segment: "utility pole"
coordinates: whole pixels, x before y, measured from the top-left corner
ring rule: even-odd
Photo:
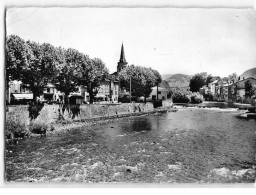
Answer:
[[[131,75],[130,77],[130,104],[131,102]]]

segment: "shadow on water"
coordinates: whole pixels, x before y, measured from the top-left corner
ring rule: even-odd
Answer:
[[[140,132],[143,131],[151,131],[152,129],[152,125],[150,120],[148,119],[150,118],[142,118],[141,120],[137,120],[133,121],[131,126],[132,131]]]

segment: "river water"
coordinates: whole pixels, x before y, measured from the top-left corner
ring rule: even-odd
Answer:
[[[256,151],[256,123],[254,119],[247,120],[236,118],[240,111],[232,109],[179,108],[178,112],[160,113],[148,116],[125,118],[112,122],[88,127],[73,129],[68,132],[39,138],[33,138],[21,141],[17,146],[7,145],[6,150],[6,180],[18,182],[80,182],[89,183],[104,182],[111,183],[115,182],[128,183],[254,183],[256,176],[256,163],[255,159]]]

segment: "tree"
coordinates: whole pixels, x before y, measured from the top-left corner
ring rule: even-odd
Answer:
[[[200,73],[196,74],[191,78],[189,86],[190,87],[190,91],[194,92],[198,92],[201,87],[205,85],[206,85],[207,73],[205,72]]]
[[[90,99],[90,103],[93,103],[95,95],[98,93],[98,89],[102,82],[106,80],[108,78],[109,74],[109,72],[102,60],[98,58],[91,59],[87,56],[83,56],[82,58],[82,62],[80,63],[79,70],[79,75],[78,84],[79,84],[87,88],[87,92],[89,93]]]
[[[210,74],[209,74],[206,79],[206,85],[209,86],[207,85],[215,80],[215,78]]]
[[[247,80],[245,83],[245,97],[247,98],[251,98],[254,94],[254,90],[252,84],[250,80]]]
[[[33,97],[35,102],[36,102],[36,98],[42,94],[44,89],[48,86],[47,85],[52,79],[55,75],[56,71],[56,68],[59,63],[62,63],[62,59],[58,52],[57,53],[55,47],[49,44],[45,43],[41,45],[37,43],[30,41],[25,42],[30,49],[33,55],[32,56],[29,62],[23,65],[20,73],[20,77],[21,81],[25,84],[27,84],[27,86],[33,93]]]
[[[132,85],[131,92],[131,96],[134,96],[138,98],[142,96],[144,96],[144,102],[146,102],[146,98],[150,95],[152,91],[152,87],[153,87],[161,83],[162,79],[161,76],[158,71],[154,70],[153,69],[144,67],[131,65],[132,66],[127,66],[127,68],[122,70],[119,74],[119,81],[120,87],[126,89],[126,90],[130,90],[130,76],[131,78],[131,87]]]
[[[233,72],[235,73],[232,73],[232,74],[228,76],[228,80],[234,82],[237,80],[237,73]]]
[[[7,96],[9,93],[9,83],[14,80],[20,80],[22,70],[31,60],[33,55],[31,50],[23,39],[15,35],[11,35],[6,38],[6,44],[5,61],[6,84]]]
[[[162,78],[158,71],[154,70],[150,68],[153,73],[155,77],[155,81],[157,86],[157,101],[158,99],[158,87],[161,82],[162,82]],[[146,102],[146,96],[145,98],[145,104]],[[150,96],[151,91],[149,94]]]
[[[68,48],[70,49],[65,50],[61,48],[57,48],[58,51],[61,55],[63,60],[61,64],[57,67],[57,73],[54,79],[53,80],[53,84],[55,85],[56,89],[64,93],[66,95],[65,96],[64,100],[67,105],[68,102],[68,95],[73,92],[76,92],[78,89],[78,82],[80,67],[82,63],[83,58],[83,54],[74,49]]]

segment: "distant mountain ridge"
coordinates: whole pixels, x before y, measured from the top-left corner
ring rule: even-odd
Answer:
[[[162,80],[166,80],[169,85],[169,87],[173,89],[175,88],[178,89],[176,88],[183,89],[187,89],[189,86],[190,81],[191,77],[191,76],[184,74],[172,74],[171,76],[165,79]]]
[[[256,78],[256,68],[251,68],[253,69],[246,70],[242,75],[241,73],[240,78],[244,78],[242,77],[246,78],[251,77]]]
[[[162,76],[162,80],[165,80],[172,76],[172,74],[162,74],[164,75],[160,75]]]

